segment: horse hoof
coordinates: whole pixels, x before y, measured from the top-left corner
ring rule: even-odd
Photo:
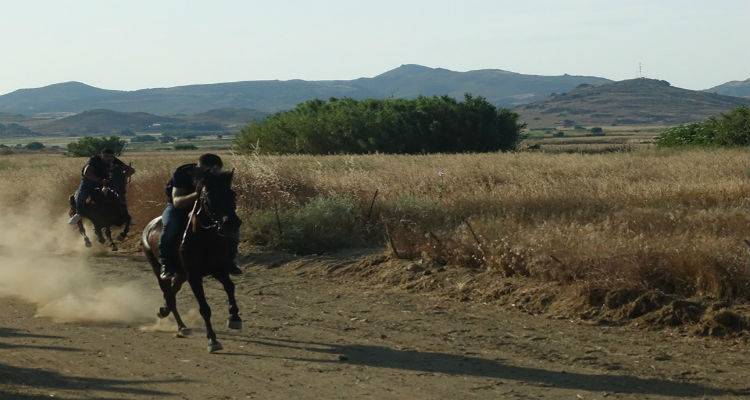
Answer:
[[[92,247],[92,243],[89,241],[85,241],[85,245],[87,248],[91,248]]]
[[[96,240],[101,244],[104,244],[105,242],[106,241],[102,238],[100,238]]]
[[[114,252],[118,251],[118,247],[113,245],[112,247],[111,245],[111,250]]]
[[[242,328],[242,320],[238,319],[237,320],[229,319],[227,322],[227,326],[229,329],[236,330],[241,330]]]
[[[179,328],[177,333],[175,335],[176,338],[186,338],[190,336],[191,332],[190,328],[184,327],[183,328]]]
[[[166,318],[170,313],[169,309],[168,309],[165,307],[160,307],[157,313],[157,317],[160,319]]]
[[[209,353],[213,353],[219,351],[223,349],[223,347],[218,341],[214,340],[209,340],[209,345],[208,343],[207,349]]]

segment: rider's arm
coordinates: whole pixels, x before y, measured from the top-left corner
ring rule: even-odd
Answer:
[[[97,183],[103,183],[103,180],[94,173],[94,169],[89,165],[86,165],[84,169],[83,175],[85,179],[96,182]]]
[[[173,201],[174,206],[179,209],[187,209],[192,208],[194,203],[198,198],[199,194],[188,189],[174,187],[172,191],[172,195]]]

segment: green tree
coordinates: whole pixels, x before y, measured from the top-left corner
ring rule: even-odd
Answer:
[[[656,141],[658,145],[664,147],[691,146],[750,146],[750,107],[740,107],[729,112],[710,118],[705,121],[677,126],[664,130]]]
[[[519,123],[517,114],[505,109],[498,109],[483,98],[467,95],[461,102],[447,96],[410,99],[361,100],[345,99],[313,100],[302,103],[290,111],[278,113],[261,122],[253,122],[242,130],[235,138],[235,146],[240,152],[260,151],[272,153],[295,153],[318,154],[345,153],[357,154],[378,152],[411,154],[443,152],[471,152],[506,151],[515,149],[524,125]]]
[[[25,149],[30,150],[36,151],[41,150],[45,148],[45,146],[43,143],[35,141],[36,142],[31,142],[25,145]]]
[[[109,137],[84,137],[75,142],[67,144],[67,154],[78,157],[90,157],[98,153],[105,148],[110,148],[114,151],[116,155],[120,155],[125,148],[126,142],[117,136],[113,136]]]

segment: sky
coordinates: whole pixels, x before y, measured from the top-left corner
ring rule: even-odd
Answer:
[[[449,0],[318,0],[314,1],[154,0],[147,1],[71,0],[0,0],[0,95],[17,89],[77,80],[101,88],[126,90],[200,83],[274,79],[349,79],[374,76],[403,64],[418,64],[461,71],[487,68],[542,75],[595,75],[617,80],[637,77],[640,62],[646,77],[669,80],[675,86],[702,90],[728,81],[750,79],[749,24],[750,0],[616,0]]]

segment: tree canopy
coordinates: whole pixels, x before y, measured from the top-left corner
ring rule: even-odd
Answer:
[[[294,109],[276,114],[261,122],[253,122],[242,130],[235,139],[235,147],[242,152],[258,151],[270,153],[290,153],[323,154],[344,153],[357,154],[378,152],[411,154],[432,153],[506,151],[515,149],[524,125],[519,123],[517,114],[505,109],[498,109],[484,98],[468,95],[460,102],[448,96],[436,97],[419,97],[415,99],[356,100],[350,99],[311,100],[300,104]]]
[[[666,129],[657,140],[657,144],[664,147],[689,146],[750,146],[750,107],[741,107],[699,123],[688,124]]]
[[[75,142],[67,144],[67,151],[69,155],[80,157],[90,157],[98,153],[105,148],[110,148],[114,151],[116,155],[120,155],[124,149],[126,142],[117,136],[112,136],[110,137],[84,137]]]

